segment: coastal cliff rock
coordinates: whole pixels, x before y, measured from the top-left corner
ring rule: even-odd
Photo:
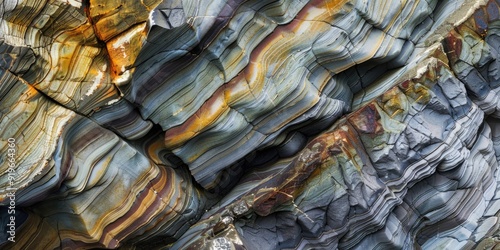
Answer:
[[[500,0],[364,1],[360,0],[214,1],[129,1],[74,0],[6,1],[0,7],[0,153],[0,221],[5,225],[12,220],[8,211],[15,196],[15,243],[5,229],[1,232],[0,247],[7,249],[333,249],[494,249],[500,247],[500,119]]]

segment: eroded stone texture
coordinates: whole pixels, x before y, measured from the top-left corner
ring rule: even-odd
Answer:
[[[13,247],[21,249],[43,249],[61,246],[73,248],[96,247],[115,248],[125,240],[133,238],[138,239],[152,238],[157,235],[173,237],[181,227],[187,228],[190,221],[200,216],[206,202],[203,192],[194,187],[185,171],[177,171],[169,166],[164,166],[155,156],[156,145],[151,144],[149,150],[154,154],[149,156],[135,148],[112,132],[101,127],[93,121],[55,103],[6,70],[2,75],[1,109],[7,111],[1,122],[8,129],[3,130],[2,137],[16,138],[17,158],[16,178],[14,185],[16,192],[16,206],[25,208],[16,211],[18,218],[27,217],[19,230],[18,240]],[[4,174],[1,184],[1,199],[3,204],[9,204],[8,192],[12,186]],[[47,245],[39,244],[44,241]],[[6,148],[4,141],[2,147]]]
[[[7,154],[0,155],[0,198],[2,223],[7,223],[8,188],[16,188],[16,243],[9,242],[3,230],[0,245],[8,249],[87,249],[91,248],[182,249],[480,249],[497,247],[499,234],[500,182],[498,172],[500,153],[499,0],[362,1],[353,0],[227,1],[74,1],[46,0],[42,1],[5,1],[0,7],[0,152],[6,152],[8,137],[16,140],[16,179],[9,183]]]

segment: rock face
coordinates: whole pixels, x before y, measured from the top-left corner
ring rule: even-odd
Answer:
[[[394,1],[330,0],[189,1],[131,1],[74,0],[6,1],[0,5],[0,220],[5,226],[12,221],[11,210],[15,211],[15,238],[3,229],[0,246],[6,249],[116,249],[439,249],[488,249],[499,248],[500,172],[500,4],[499,0]]]

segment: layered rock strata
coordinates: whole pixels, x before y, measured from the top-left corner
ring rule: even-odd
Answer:
[[[2,223],[8,223],[9,192],[14,189],[16,204],[16,242],[10,242],[4,230],[0,245],[8,249],[88,249],[92,248],[215,249],[419,249],[495,248],[498,241],[500,130],[499,1],[358,1],[354,0],[272,1],[72,1],[46,0],[42,1],[5,1],[1,6],[0,55],[0,152],[8,152],[8,137],[16,140],[15,168],[10,171],[7,153],[0,155],[0,198]],[[9,179],[9,172],[15,171],[15,180]]]

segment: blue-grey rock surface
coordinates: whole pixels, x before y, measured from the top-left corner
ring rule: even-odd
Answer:
[[[179,0],[108,1],[98,0],[4,0],[0,7],[0,220],[5,226],[12,220],[10,211],[15,209],[15,236],[5,230],[0,232],[1,249],[438,249],[500,249],[499,211],[500,205],[500,0],[417,0],[413,1],[321,0],[213,0],[209,1]]]

